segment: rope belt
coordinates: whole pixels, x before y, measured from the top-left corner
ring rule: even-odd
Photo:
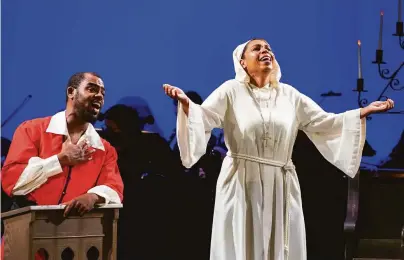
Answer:
[[[289,252],[289,238],[290,206],[290,175],[289,170],[296,169],[292,161],[283,162],[264,158],[243,154],[227,152],[227,156],[237,159],[242,159],[272,166],[277,167],[283,168],[285,171],[285,194],[286,196],[285,207],[284,232],[284,240],[285,260],[289,259],[288,258]]]

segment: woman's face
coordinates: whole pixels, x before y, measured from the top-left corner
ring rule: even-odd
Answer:
[[[258,40],[253,40],[249,42],[245,48],[244,52],[241,59],[240,63],[247,72],[250,75],[267,71],[268,73],[273,67],[274,55],[268,43],[264,40],[256,39]]]

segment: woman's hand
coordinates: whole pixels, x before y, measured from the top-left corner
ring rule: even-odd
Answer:
[[[387,101],[377,101],[373,102],[364,108],[361,109],[361,118],[362,118],[374,113],[379,113],[387,111],[393,108],[394,106],[394,101],[390,99],[385,100]]]
[[[184,111],[186,115],[188,115],[189,105],[189,99],[182,89],[172,86],[168,84],[163,84],[163,88],[167,96],[171,97],[171,98],[179,101],[182,105],[183,111]]]

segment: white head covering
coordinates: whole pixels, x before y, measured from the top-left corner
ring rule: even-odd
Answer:
[[[239,45],[233,52],[233,59],[236,76],[235,77],[236,80],[241,82],[248,83],[250,82],[250,78],[247,73],[241,65],[240,63],[242,54],[244,49],[246,46],[251,40]],[[281,76],[281,72],[280,67],[275,58],[273,61],[273,68],[274,68],[272,73],[274,74],[270,81],[270,85],[276,87],[278,84],[280,80]]]

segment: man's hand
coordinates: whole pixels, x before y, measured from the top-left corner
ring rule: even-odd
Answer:
[[[73,166],[80,163],[85,162],[92,159],[92,155],[95,151],[95,149],[88,146],[87,142],[85,141],[82,142],[76,145],[71,143],[70,140],[66,140],[62,145],[62,149],[58,156],[59,161],[62,166],[68,165],[69,166]]]
[[[68,216],[70,212],[74,209],[75,209],[80,216],[82,216],[86,213],[93,209],[95,204],[97,203],[101,203],[105,199],[93,193],[87,193],[82,195],[81,195],[70,201],[64,203],[61,205],[66,205],[66,207],[64,213],[64,217]]]

